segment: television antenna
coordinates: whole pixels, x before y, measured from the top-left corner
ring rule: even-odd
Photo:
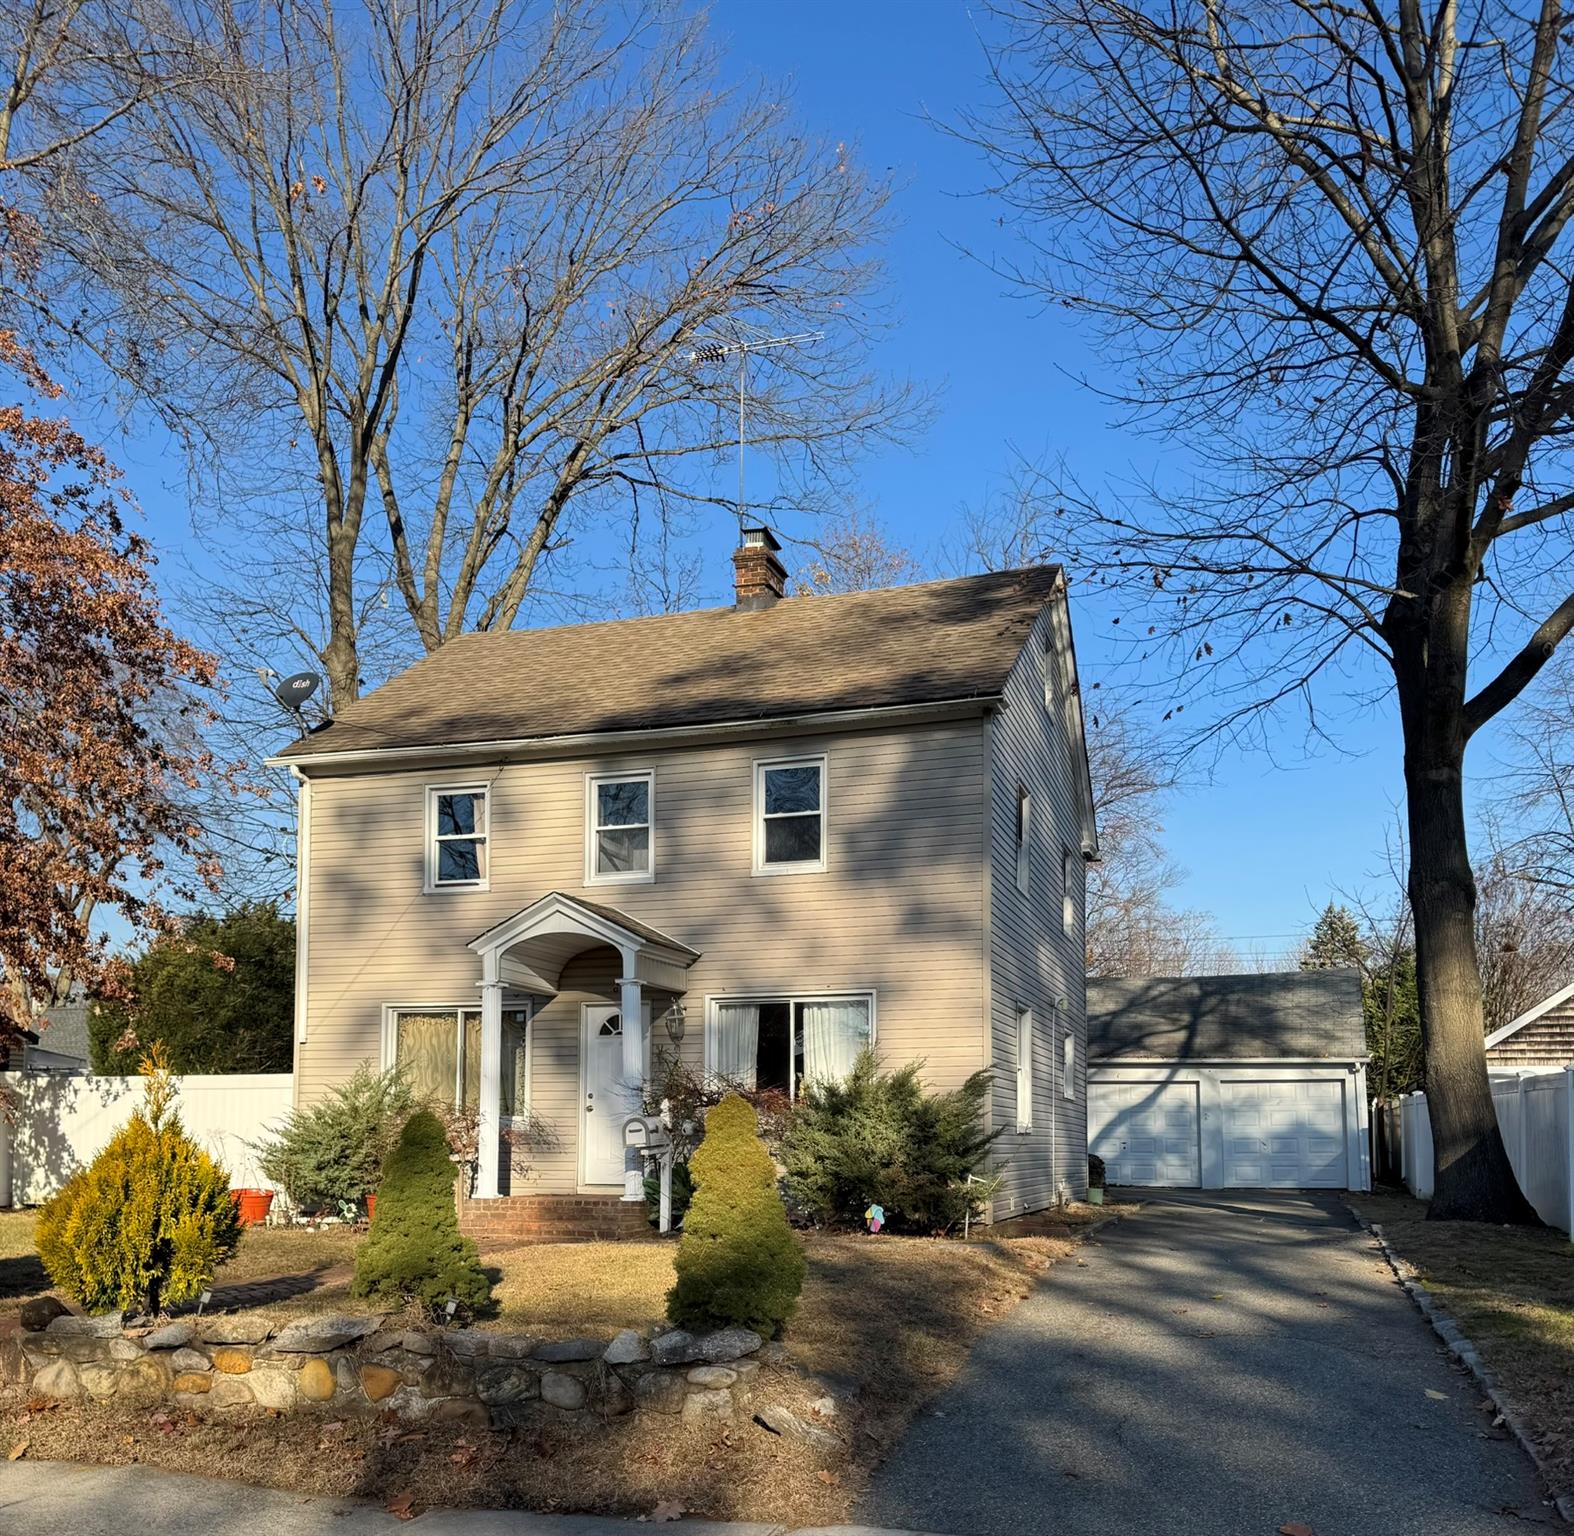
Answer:
[[[689,351],[688,358],[691,366],[724,362],[729,356],[736,356],[739,364],[738,401],[738,491],[736,509],[740,533],[746,521],[745,478],[746,415],[749,357],[755,353],[807,345],[823,339],[822,331],[808,331],[788,335],[730,340],[705,341]]]

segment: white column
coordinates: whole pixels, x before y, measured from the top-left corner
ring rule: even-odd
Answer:
[[[623,957],[626,974],[618,979],[622,1025],[622,1038],[625,1115],[639,1113],[644,1086],[645,1038],[642,983],[633,976],[636,956],[626,951]],[[625,1147],[624,1201],[644,1200],[642,1160],[638,1151]]]
[[[475,1194],[476,1198],[496,1198],[499,1194],[501,1069],[502,981],[496,976],[497,958],[488,953],[483,959],[484,977],[480,984],[481,1000],[481,1052],[478,1115],[478,1164]]]

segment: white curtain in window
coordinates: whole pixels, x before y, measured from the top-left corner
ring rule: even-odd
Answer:
[[[716,1022],[714,1058],[711,1065],[714,1074],[752,1089],[756,1081],[760,1012],[759,1005],[746,1003],[718,1003],[716,1007]]]
[[[869,1002],[865,999],[841,999],[803,1003],[800,1007],[804,1050],[804,1076],[806,1081],[843,1081],[850,1075],[860,1052],[870,1043]]]

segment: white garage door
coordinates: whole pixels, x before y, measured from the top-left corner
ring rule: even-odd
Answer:
[[[1224,1183],[1226,1187],[1347,1187],[1344,1084],[1342,1079],[1246,1082],[1225,1080],[1221,1083],[1224,1139]]]
[[[1198,1090],[1195,1084],[1094,1082],[1089,1083],[1090,1150],[1105,1161],[1107,1183],[1120,1185],[1195,1187],[1200,1184],[1198,1121]]]

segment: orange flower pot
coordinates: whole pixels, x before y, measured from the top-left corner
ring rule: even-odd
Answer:
[[[266,1221],[274,1196],[273,1190],[241,1189],[229,1192],[236,1205],[239,1224],[244,1227],[261,1224]]]

